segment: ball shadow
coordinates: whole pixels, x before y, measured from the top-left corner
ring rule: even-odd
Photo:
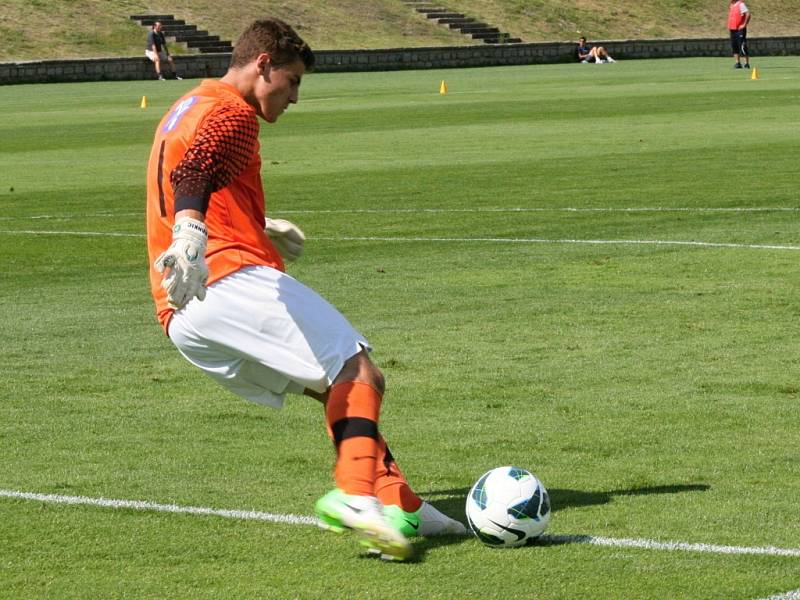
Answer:
[[[712,487],[707,484],[674,484],[670,485],[648,486],[614,490],[585,492],[580,490],[561,488],[548,489],[553,513],[565,509],[608,504],[616,497],[629,496],[645,496],[659,494],[675,494],[707,491]],[[430,491],[422,495],[435,507],[446,514],[466,524],[465,499],[471,488],[465,487]],[[440,536],[442,537],[422,538],[414,541],[415,555],[413,562],[422,561],[426,552],[437,547],[462,543],[472,538],[468,536]],[[559,545],[579,541],[580,536],[548,536],[547,539],[537,541],[535,545],[542,546]]]

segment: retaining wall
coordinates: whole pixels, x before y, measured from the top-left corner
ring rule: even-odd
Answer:
[[[394,49],[316,51],[317,72],[373,71],[539,64],[575,61],[576,44],[572,43],[532,43],[524,44]],[[153,79],[154,75],[153,65],[144,56],[131,58],[109,58],[58,60],[0,63],[0,84],[38,83],[53,82]],[[593,44],[605,46],[613,57],[624,60],[652,58],[701,57],[727,57],[731,55],[729,39],[694,39],[597,41]],[[179,74],[185,78],[219,77],[225,73],[231,55],[223,54],[182,55],[174,57]],[[752,38],[748,43],[752,56],[800,55],[800,36],[790,37]],[[164,66],[163,71],[169,73],[168,67]]]

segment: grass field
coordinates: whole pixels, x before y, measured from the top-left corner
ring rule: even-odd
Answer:
[[[488,468],[509,463],[534,470],[552,493],[554,537],[534,547],[500,552],[469,539],[418,540],[412,564],[387,564],[360,556],[356,542],[306,525],[86,504],[101,498],[309,517],[315,499],[330,488],[332,456],[317,403],[293,397],[281,413],[249,404],[217,388],[180,358],[156,325],[148,289],[143,231],[144,169],[155,124],[171,102],[196,82],[142,82],[0,87],[0,252],[4,266],[0,283],[0,598],[691,598],[756,599],[800,589],[799,369],[800,219],[796,174],[800,69],[795,58],[759,59],[760,81],[731,69],[728,58],[373,74],[312,74],[304,80],[300,103],[261,134],[269,213],[300,223],[309,238],[304,257],[289,271],[331,299],[369,338],[388,382],[381,427],[412,484],[436,505],[462,519],[466,490]],[[20,493],[60,496],[26,500]],[[450,93],[438,95],[442,78]]]

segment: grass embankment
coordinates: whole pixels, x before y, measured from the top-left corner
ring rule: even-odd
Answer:
[[[0,61],[27,60],[54,58],[140,55],[143,51],[145,30],[127,18],[132,14],[155,12],[173,14],[226,39],[235,40],[246,23],[263,14],[274,14],[292,23],[315,49],[380,48],[474,44],[474,40],[431,22],[398,0],[340,0],[330,3],[313,0],[297,0],[291,3],[242,0],[232,3],[221,3],[210,0],[139,2],[127,0],[7,0],[0,18],[0,35],[4,41],[0,49]],[[612,39],[725,36],[726,3],[717,0],[675,1],[578,0],[568,3],[555,0],[443,0],[437,4],[483,20],[527,41],[572,41],[581,33],[592,39]],[[754,17],[750,33],[754,36],[800,34],[798,21],[789,17],[796,11],[795,1],[787,0],[763,0],[750,4]]]

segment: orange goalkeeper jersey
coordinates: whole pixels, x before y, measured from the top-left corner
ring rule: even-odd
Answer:
[[[147,242],[150,266],[150,282],[159,321],[166,331],[173,311],[167,304],[167,295],[160,285],[163,276],[153,268],[154,260],[171,245],[176,199],[178,209],[202,207],[209,235],[206,257],[210,284],[246,266],[265,265],[284,271],[283,261],[264,231],[265,221],[265,202],[262,184],[258,136],[259,126],[255,111],[234,87],[216,80],[206,80],[176,102],[159,123],[149,160],[147,176]]]

